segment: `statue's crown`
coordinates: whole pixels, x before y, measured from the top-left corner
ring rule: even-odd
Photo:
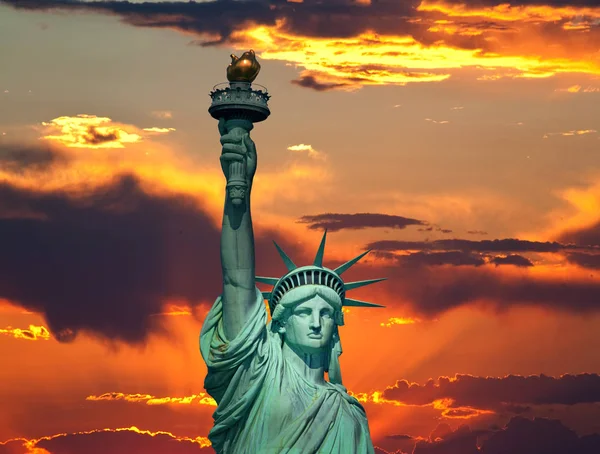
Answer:
[[[339,296],[343,306],[374,307],[384,307],[384,306],[354,299],[346,298],[346,291],[378,282],[387,279],[383,278],[344,283],[340,275],[371,251],[368,250],[333,270],[322,266],[327,230],[325,230],[319,247],[312,265],[297,267],[275,241],[275,245],[289,272],[280,278],[256,276],[256,281],[274,286],[271,292],[262,292],[263,296],[268,300],[270,312],[274,313],[275,308],[285,293],[294,288],[304,285],[321,285],[333,289]]]

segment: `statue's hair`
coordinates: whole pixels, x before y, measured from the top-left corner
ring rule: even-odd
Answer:
[[[289,312],[295,307],[318,296],[325,300],[334,310],[334,320],[337,326],[343,326],[342,302],[338,293],[333,289],[327,286],[311,284],[313,285],[303,285],[292,289],[285,293],[277,305],[272,315],[272,320],[279,323],[283,322],[289,315]]]

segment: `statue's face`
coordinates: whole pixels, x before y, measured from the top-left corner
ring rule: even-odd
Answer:
[[[284,326],[284,342],[298,351],[308,354],[313,354],[323,352],[329,348],[335,326],[334,317],[334,310],[330,304],[320,296],[316,295],[315,297],[294,307]]]

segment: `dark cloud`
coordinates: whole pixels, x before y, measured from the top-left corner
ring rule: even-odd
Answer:
[[[418,252],[406,255],[396,255],[396,261],[402,266],[437,266],[442,265],[465,266],[480,266],[486,264],[483,258],[468,252],[458,251],[447,251],[445,252]]]
[[[449,435],[451,435],[453,431],[450,425],[446,423],[440,423],[432,432],[429,437],[430,441],[435,441],[438,439],[442,439]]]
[[[520,255],[512,254],[507,256],[496,256],[491,259],[491,263],[497,265],[512,265],[522,267],[529,267],[534,265],[530,260]]]
[[[82,137],[85,143],[91,145],[98,145],[104,143],[116,141],[119,137],[118,131],[114,131],[105,133],[98,131],[97,127],[92,125],[93,126],[89,126],[86,132]]]
[[[173,2],[86,1],[80,0],[0,0],[0,4],[5,4],[21,10],[60,11],[87,11],[115,15],[125,23],[135,26],[173,29],[188,34],[194,34],[200,37],[191,43],[202,46],[229,45],[235,43],[234,32],[253,26],[274,26],[278,23],[282,24],[283,31],[298,36],[321,38],[348,38],[374,32],[381,35],[410,36],[425,45],[431,45],[443,41],[455,47],[496,51],[485,34],[506,31],[506,25],[488,20],[457,24],[461,28],[476,29],[485,33],[447,34],[432,31],[433,20],[439,17],[439,13],[434,13],[429,20],[430,13],[417,11],[422,0],[379,0],[367,5],[352,0],[288,2],[284,0]],[[341,88],[348,84],[356,85],[361,82],[361,75],[374,70],[394,71],[388,67],[373,65],[355,69],[356,76],[348,78],[345,82],[328,82],[319,79],[318,75],[307,71],[291,83],[321,91]],[[437,71],[433,69],[422,71],[398,69],[408,77],[422,78]],[[379,37],[372,37],[373,42]]]
[[[151,314],[160,312],[163,302],[170,297],[186,297],[193,301],[213,298],[221,290],[214,284],[219,278],[218,233],[208,217],[196,208],[192,200],[181,197],[158,198],[145,194],[134,176],[121,176],[108,186],[94,189],[76,199],[60,192],[40,193],[15,189],[5,183],[0,185],[0,199],[43,215],[45,219],[7,219],[0,221],[0,273],[4,278],[0,283],[0,295],[31,310],[43,312],[51,332],[61,340],[69,340],[81,329],[126,342],[141,342],[152,330],[161,331]],[[206,266],[213,261],[214,267]]]
[[[373,242],[366,245],[366,249],[373,249],[387,251],[426,250],[448,251],[453,250],[485,252],[558,252],[573,247],[572,245],[555,242],[543,242],[513,239],[506,239],[484,240],[477,241],[462,239],[441,239],[432,241],[406,241],[386,240]]]
[[[508,404],[502,404],[502,409],[506,412],[513,414],[518,415],[528,412],[532,410],[531,406],[522,405]]]
[[[415,439],[414,447],[402,445],[402,449],[393,453],[432,454],[596,454],[600,452],[600,434],[592,434],[580,436],[557,420],[542,418],[527,419],[516,415],[503,427],[492,426],[488,429],[472,429],[466,424],[460,425],[455,431],[446,423],[440,423],[427,439]],[[391,452],[382,449],[378,452],[387,454]]]
[[[442,233],[452,233],[452,230],[450,229],[444,229],[438,226],[430,225],[427,227],[423,228],[419,228],[416,230],[424,232],[438,231]],[[426,224],[428,223],[423,223]]]
[[[468,234],[477,235],[487,235],[488,233],[484,231],[478,230],[471,230],[467,231]]]
[[[485,302],[486,307],[502,310],[520,306],[535,306],[573,313],[586,313],[600,310],[598,303],[600,292],[600,280],[594,275],[584,279],[575,275],[557,278],[550,275],[541,276],[529,274],[524,271],[518,273],[505,273],[488,266],[472,267],[468,266],[448,267],[405,267],[391,266],[371,266],[370,274],[388,278],[379,288],[389,293],[391,301],[406,301],[415,312],[425,317],[433,317],[451,309],[465,305]]]
[[[354,85],[350,83],[334,82],[322,82],[318,81],[315,77],[311,75],[306,74],[301,76],[297,79],[291,81],[291,83],[305,88],[310,88],[320,92],[338,89],[349,86]]]
[[[40,192],[18,189],[2,182],[0,189],[0,296],[44,315],[51,333],[60,340],[68,341],[82,330],[116,340],[134,343],[142,342],[150,332],[163,333],[158,316],[164,302],[173,298],[182,298],[194,303],[212,301],[221,291],[221,274],[219,256],[220,231],[193,198],[171,195],[162,197],[145,193],[134,176],[121,176],[105,187],[86,189],[74,196],[72,192]],[[488,266],[479,266],[482,260],[468,250],[519,248],[552,251],[565,246],[558,243],[539,243],[514,240],[479,242],[463,240],[439,240],[434,242],[391,242],[393,251],[403,245],[412,248],[416,246],[442,249],[440,254],[430,250],[404,259],[408,265],[420,263],[424,266],[359,266],[349,274],[358,274],[357,278],[388,277],[388,281],[379,285],[380,290],[394,293],[394,300],[410,303],[416,312],[424,316],[435,316],[454,307],[485,300],[502,309],[517,305],[536,305],[575,312],[598,310],[597,300],[600,293],[600,281],[554,280],[548,278],[506,275]],[[294,241],[282,238],[274,231],[263,231],[256,237],[257,275],[280,276],[286,271],[271,240],[275,239],[297,263],[308,263],[313,257],[307,257]],[[402,227],[423,222],[403,217],[360,213],[353,215],[319,215],[310,220],[315,224],[330,223],[331,230],[336,230],[336,222],[346,227],[387,226]],[[5,148],[4,159],[16,169],[48,166],[61,159],[45,149],[7,152]],[[457,253],[442,250],[459,245],[465,248]],[[474,265],[429,268],[435,264]],[[384,246],[372,254],[391,254]]]
[[[566,232],[559,236],[558,241],[565,242],[573,243],[583,247],[590,246],[600,246],[600,221],[594,225],[575,230],[570,231]]]
[[[200,35],[220,36],[209,41],[198,41],[203,45],[212,45],[230,42],[232,33],[251,24],[274,26],[278,20],[285,20],[286,31],[303,36],[331,38],[356,36],[369,31],[390,35],[409,34],[427,44],[435,43],[441,36],[428,30],[431,24],[414,21],[421,0],[398,1],[394,0],[378,0],[366,5],[350,0],[340,0],[324,2],[306,1],[300,3],[281,0],[260,0],[239,2],[223,1],[193,2],[174,1],[154,2],[104,1],[87,2],[82,0],[0,0],[0,4],[6,4],[18,9],[50,11],[57,10],[92,11],[119,16],[126,23],[136,26],[168,28]],[[488,45],[484,35],[466,36],[457,35],[444,38],[453,40],[455,44],[468,49],[486,49]],[[511,29],[507,25],[489,20],[465,22],[464,26],[482,31],[505,31]],[[515,6],[533,4],[549,4],[555,6],[594,6],[598,3],[590,0],[541,2],[524,0],[510,3]],[[502,1],[483,1],[479,2],[466,2],[471,6],[491,6],[507,3]]]
[[[377,257],[386,259],[391,260],[397,260],[398,254],[393,253],[393,252],[384,251],[372,250],[369,255],[372,257]]]
[[[580,438],[579,443],[579,449],[580,449],[579,453],[583,454],[590,453],[588,454],[600,452],[600,434],[595,433],[593,434],[589,434],[584,436]]]
[[[366,7],[351,1],[289,3],[283,0],[274,0],[234,2],[229,1],[189,2],[153,2],[135,3],[127,1],[103,1],[89,2],[73,0],[0,0],[0,4],[6,4],[18,9],[50,11],[55,10],[90,11],[117,15],[126,23],[136,26],[170,28],[185,32],[220,36],[219,40],[205,41],[204,45],[220,44],[229,41],[233,32],[244,28],[253,23],[259,25],[274,26],[277,20],[285,19],[288,30],[299,35],[321,37],[349,37],[374,29],[381,33],[397,34],[403,29],[411,29],[417,26],[407,21],[415,12],[414,8],[419,4],[421,0],[412,0],[400,2],[387,0],[374,2],[371,6]]]
[[[389,259],[388,263],[372,263],[367,272],[351,279],[363,279],[387,276],[387,281],[379,285],[378,290],[386,293],[388,304],[401,301],[422,317],[433,317],[459,306],[483,303],[485,307],[501,311],[520,306],[534,306],[573,313],[586,313],[600,310],[597,303],[600,293],[600,279],[593,273],[588,276],[577,273],[556,277],[552,274],[536,275],[526,272],[527,266],[517,266],[521,270],[503,271],[498,267],[481,264],[488,256],[487,251],[507,253],[511,250],[530,252],[555,252],[566,253],[579,247],[553,242],[537,242],[512,239],[475,241],[454,239],[430,241],[376,241],[365,245],[363,249],[374,249],[369,256]],[[527,265],[525,261],[513,257],[504,263],[510,262],[514,265]],[[372,297],[365,292],[355,297],[368,300]],[[394,251],[416,251],[408,255],[394,252]],[[434,265],[461,265],[457,266],[438,266]],[[581,248],[587,251],[591,248]]]
[[[179,439],[167,433],[139,433],[129,430],[121,431],[101,431],[95,432],[63,435],[41,440],[36,443],[34,447],[45,449],[54,454],[150,454],[214,454],[214,449],[207,447],[202,448],[199,444],[187,439]]]
[[[460,426],[457,430],[446,433],[442,437],[435,440],[417,442],[412,454],[568,454],[597,454],[600,450],[600,435],[594,434],[580,437],[573,431],[563,425],[560,421],[543,418],[536,418],[532,420],[520,417],[513,417],[504,428],[493,431],[473,431],[466,425]]]
[[[403,229],[411,225],[426,225],[426,222],[401,216],[373,213],[357,213],[353,214],[331,213],[326,213],[315,215],[306,215],[300,218],[297,222],[308,224],[309,228],[314,230],[327,229],[332,232],[347,229],[384,228]]]
[[[581,266],[585,268],[593,268],[597,269],[600,268],[600,254],[588,254],[581,252],[573,252],[566,255],[568,261],[577,265]]]
[[[236,44],[235,32],[254,26],[278,26],[287,34],[311,38],[350,38],[362,35],[364,45],[385,41],[385,36],[410,36],[423,45],[430,46],[443,43],[451,47],[496,54],[502,54],[515,47],[523,28],[522,21],[515,20],[509,25],[500,19],[446,16],[443,11],[418,11],[421,0],[378,0],[366,5],[354,0],[288,2],[284,0],[231,1],[223,0],[194,2],[176,1],[151,2],[62,0],[0,0],[0,4],[8,5],[20,10],[43,11],[82,11],[113,15],[131,26],[165,28],[197,36],[191,43],[203,46],[230,46]],[[447,74],[449,70],[417,68],[395,68],[374,64],[347,68],[354,74],[343,81],[330,81],[318,73],[307,71],[291,83],[320,91],[342,89],[347,85],[359,86],[372,72],[401,73],[408,78],[425,78],[437,72]],[[600,35],[593,26],[583,38],[563,29],[566,18],[548,23],[525,22],[527,27],[534,27],[536,35],[544,42],[551,42],[564,59],[573,58],[573,49],[592,55],[597,49]],[[447,27],[438,26],[440,20],[449,21],[454,31],[448,32]],[[573,45],[565,46],[563,42],[566,34]],[[590,4],[584,1],[571,3],[564,1],[565,5]],[[302,43],[298,41],[296,50],[303,51]],[[516,7],[530,2],[512,2]],[[338,44],[342,53],[344,43]],[[332,64],[328,72],[335,72]]]
[[[406,440],[411,440],[414,438],[410,435],[406,434],[392,434],[394,435],[389,435],[385,437],[391,439]]]
[[[536,418],[532,420],[520,417],[514,417],[503,430],[497,431],[486,440],[483,445],[482,454],[564,454],[568,453],[579,454],[597,454],[600,450],[600,439],[597,435],[578,437],[576,433],[563,425],[560,421],[543,418]]]
[[[0,167],[4,170],[13,173],[21,173],[25,171],[42,171],[50,169],[52,166],[66,162],[66,157],[61,153],[49,147],[32,146],[17,144],[0,144]]]
[[[29,454],[43,450],[52,454],[165,454],[214,454],[215,450],[211,447],[202,447],[191,439],[185,438],[178,438],[167,432],[159,433],[139,433],[131,430],[107,431],[102,430],[79,433],[56,435],[42,438],[38,440],[14,439],[4,443],[0,442],[0,454]]]
[[[573,253],[566,254],[566,259],[570,262],[585,268],[600,269],[600,254],[595,254],[577,253],[573,252]]]
[[[379,447],[380,451],[375,451],[376,453],[395,454],[400,454],[411,453],[417,440],[422,437],[416,437],[406,434],[394,434],[381,437],[373,442]]]
[[[417,442],[413,450],[413,454],[480,454],[477,444],[477,438],[480,432],[473,432],[467,425],[462,425],[457,430],[445,435],[443,438],[436,441],[421,441]]]
[[[221,293],[220,231],[194,200],[188,197],[171,195],[162,197],[145,193],[134,176],[118,176],[110,185],[84,190],[75,197],[69,193],[58,191],[46,193],[16,189],[5,182],[0,185],[0,296],[44,315],[51,333],[60,340],[69,341],[81,330],[115,340],[133,343],[141,342],[152,332],[163,333],[158,317],[151,316],[160,312],[164,302],[170,298],[183,298],[193,303],[213,300]],[[267,230],[266,237],[256,236],[257,274],[278,276],[286,272],[271,240],[276,239],[293,257],[303,256],[297,247]],[[20,212],[36,214],[21,217],[13,215]]]
[[[559,279],[549,275],[534,275],[525,273],[524,269],[529,268],[534,264],[522,253],[559,253],[565,255],[572,253],[570,261],[584,267],[597,270],[597,258],[590,253],[598,251],[598,246],[588,247],[556,242],[542,242],[512,239],[481,240],[477,241],[462,239],[440,239],[432,241],[411,241],[389,240],[375,241],[365,245],[363,249],[373,249],[372,255],[388,259],[393,264],[388,266],[377,265],[377,276],[385,276],[389,279],[382,285],[386,292],[409,303],[415,311],[425,316],[435,316],[448,310],[463,305],[484,302],[498,310],[504,310],[516,306],[537,306],[577,313],[599,310],[597,303],[600,293],[600,282],[594,273],[586,276],[575,274]],[[491,264],[516,266],[523,269],[521,274],[503,272],[482,263],[488,257]],[[494,253],[506,253],[508,257],[493,257]],[[462,265],[451,267],[431,267],[435,265]],[[411,253],[401,255],[400,251]],[[509,254],[518,251],[522,254]]]
[[[552,377],[544,375],[525,376],[511,375],[504,377],[481,377],[458,374],[454,378],[440,377],[436,383],[433,379],[422,385],[408,382],[404,380],[399,381],[392,387],[386,389],[383,393],[383,398],[413,405],[426,405],[442,399],[452,399],[451,408],[461,409],[463,407],[501,412],[513,410],[524,411],[523,405],[549,405],[553,404],[570,405],[585,403],[600,403],[600,375],[594,374],[564,375],[560,377]]]

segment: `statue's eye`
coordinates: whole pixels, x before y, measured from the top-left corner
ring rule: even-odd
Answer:
[[[323,310],[322,312],[321,310],[321,317],[327,318],[331,318],[332,316],[332,315],[331,311],[327,310]]]
[[[308,309],[301,309],[296,311],[295,310],[295,314],[301,316],[306,316],[310,315],[310,312],[312,312]]]

